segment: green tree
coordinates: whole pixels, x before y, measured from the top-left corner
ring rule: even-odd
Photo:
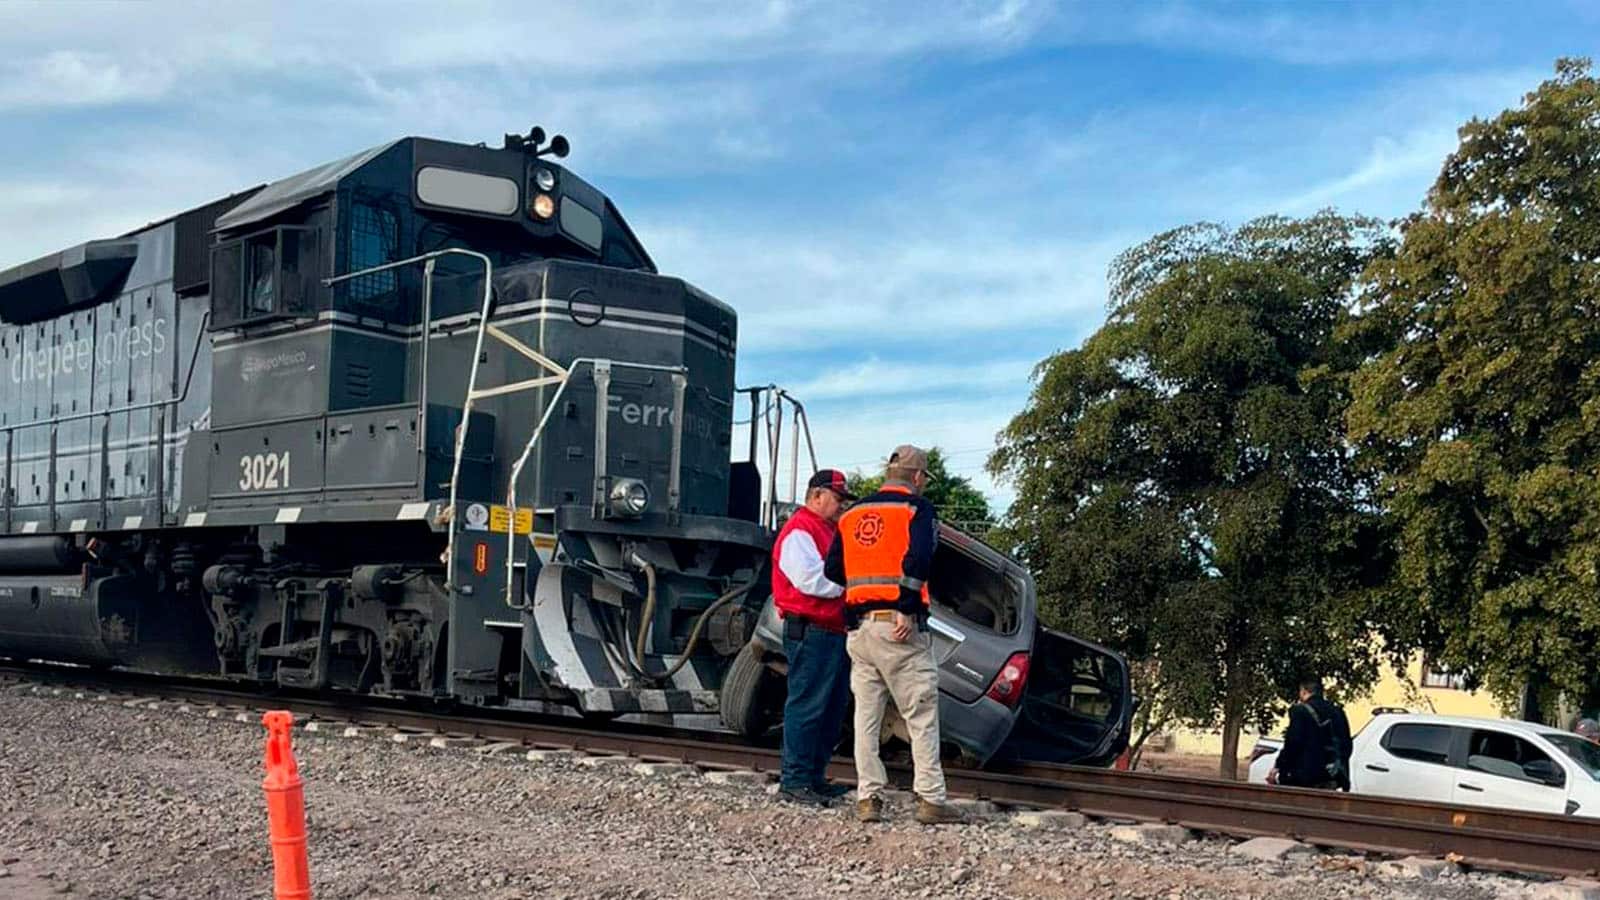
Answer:
[[[1078,349],[1057,353],[1038,365],[1030,400],[1002,433],[989,469],[1016,485],[1017,498],[997,538],[1031,566],[1049,621],[1127,652],[1146,679],[1138,688],[1153,711],[1152,728],[1168,717],[1224,731],[1223,775],[1234,777],[1241,725],[1270,723],[1297,677],[1316,672],[1354,690],[1370,684],[1379,669],[1362,610],[1364,565],[1377,541],[1377,513],[1367,506],[1342,433],[1345,382],[1332,374],[1349,368],[1332,336],[1349,310],[1355,277],[1387,246],[1380,223],[1328,213],[1306,219],[1262,218],[1233,231],[1205,223],[1169,231],[1123,253],[1113,264],[1109,320]]]
[[[1422,211],[1406,220],[1397,255],[1374,265],[1365,281],[1363,313],[1348,331],[1351,342],[1369,347],[1370,358],[1353,379],[1348,433],[1383,476],[1379,495],[1393,516],[1398,560],[1384,595],[1394,641],[1428,646],[1446,664],[1511,701],[1531,683],[1547,702],[1559,691],[1600,703],[1600,476],[1600,89],[1587,60],[1560,60],[1554,77],[1526,95],[1520,106],[1460,128],[1458,148],[1446,161]]]
[[[928,452],[928,466],[929,482],[924,495],[936,506],[941,520],[979,538],[984,537],[994,525],[994,518],[986,496],[973,486],[969,478],[951,473],[948,468],[948,461],[940,447],[931,447]],[[847,475],[847,482],[851,491],[858,496],[865,496],[877,490],[884,480],[882,474],[867,475],[858,471]]]

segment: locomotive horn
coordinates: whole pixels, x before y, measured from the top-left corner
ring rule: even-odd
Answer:
[[[556,158],[565,158],[570,151],[570,142],[562,135],[557,134],[552,138],[548,147],[535,151],[535,156],[551,155]]]
[[[546,135],[543,129],[538,126],[533,126],[527,135],[513,134],[509,133],[505,134],[503,148],[508,149],[527,150],[531,149],[537,153],[540,145],[544,142]]]

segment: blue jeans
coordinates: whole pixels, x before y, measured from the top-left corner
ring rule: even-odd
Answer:
[[[800,619],[785,619],[784,646],[788,664],[787,691],[783,722],[781,787],[792,789],[817,786],[825,783],[827,765],[838,742],[849,697],[849,665],[845,635],[808,625],[800,636],[795,636]]]

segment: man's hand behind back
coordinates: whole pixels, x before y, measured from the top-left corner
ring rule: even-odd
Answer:
[[[901,612],[896,611],[891,636],[892,641],[903,643],[908,641],[915,628],[915,624],[911,617]]]

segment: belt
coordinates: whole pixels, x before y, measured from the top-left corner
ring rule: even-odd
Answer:
[[[898,611],[877,609],[866,611],[860,614],[861,621],[871,621],[894,622]],[[919,633],[928,631],[928,618],[926,614],[907,614],[912,620],[914,629]]]
[[[787,636],[799,639],[803,639],[806,629],[813,628],[826,632],[836,634],[842,634],[847,633],[842,629],[819,621],[798,613],[787,613],[782,616]]]

